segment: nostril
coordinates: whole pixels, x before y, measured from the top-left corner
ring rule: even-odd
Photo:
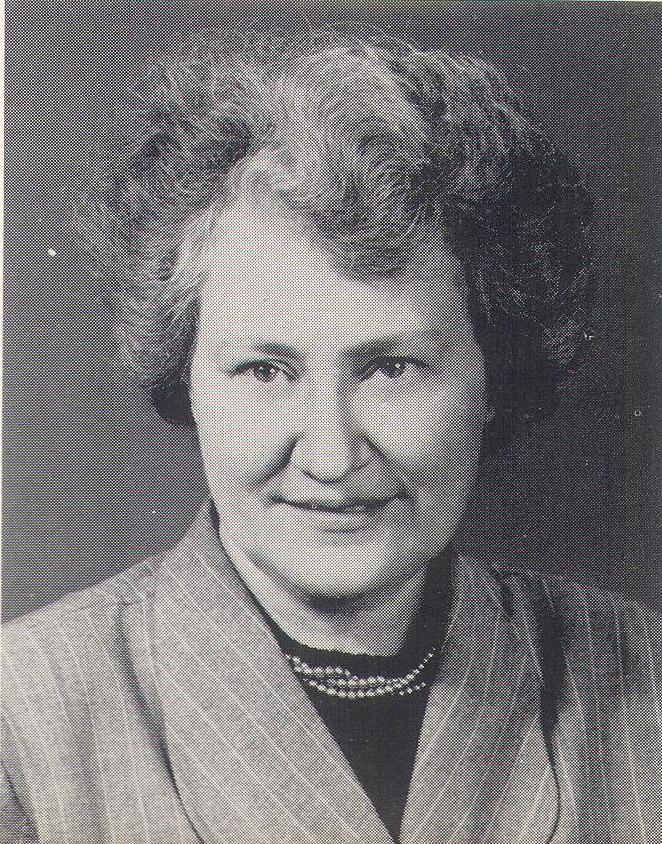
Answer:
[[[297,464],[297,468],[306,476],[322,484],[335,484],[346,479],[365,468],[367,464],[355,465],[351,463],[345,464],[336,463],[334,464],[315,462],[305,465]]]
[[[308,476],[324,483],[336,482],[364,468],[370,462],[371,450],[367,441],[353,416],[351,402],[345,392],[327,388],[308,394],[308,401],[302,406],[298,436],[292,448],[291,460],[294,465]]]
[[[301,441],[296,444],[291,456],[291,462],[304,474],[322,483],[334,483],[365,469],[370,462],[370,456],[365,454],[360,446],[334,445],[327,444],[323,446],[309,442]]]

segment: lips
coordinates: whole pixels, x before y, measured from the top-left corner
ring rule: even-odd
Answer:
[[[273,497],[272,501],[284,519],[284,523],[299,530],[312,531],[319,538],[323,536],[332,537],[334,542],[341,541],[344,534],[347,540],[357,533],[379,529],[387,515],[392,512],[391,506],[406,496],[397,495],[375,498],[348,496],[332,498],[308,497],[293,495]]]
[[[392,498],[385,499],[357,501],[346,504],[316,501],[285,501],[281,502],[300,509],[307,510],[314,512],[345,513],[350,514],[362,514],[377,511],[387,504]]]
[[[300,497],[295,495],[287,496],[278,495],[273,498],[274,503],[287,505],[298,510],[316,513],[363,515],[380,511],[395,499],[403,497],[397,493],[391,495],[376,497],[370,497],[358,496],[330,498],[326,499],[315,497]]]

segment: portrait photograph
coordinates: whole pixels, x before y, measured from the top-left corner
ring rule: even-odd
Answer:
[[[5,126],[0,844],[662,844],[662,2],[448,0],[123,0],[6,0]]]

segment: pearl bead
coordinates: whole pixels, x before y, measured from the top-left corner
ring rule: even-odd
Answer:
[[[425,667],[438,649],[432,648],[419,665],[406,675],[401,677],[385,677],[381,675],[365,677],[359,677],[341,666],[312,667],[298,657],[284,653],[285,658],[291,662],[294,673],[303,676],[301,680],[321,693],[342,698],[361,699],[393,695],[409,695],[427,686],[426,680],[413,685],[412,683]]]

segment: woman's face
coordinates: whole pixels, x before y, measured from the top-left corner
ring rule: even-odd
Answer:
[[[199,329],[191,367],[192,406],[210,490],[220,517],[221,531],[257,566],[290,592],[312,599],[356,598],[403,585],[447,545],[459,522],[475,478],[486,411],[485,367],[466,309],[460,265],[448,248],[438,243],[416,265],[397,278],[350,279],[333,268],[331,261],[290,223],[266,211],[237,207],[225,213],[205,246]]]

